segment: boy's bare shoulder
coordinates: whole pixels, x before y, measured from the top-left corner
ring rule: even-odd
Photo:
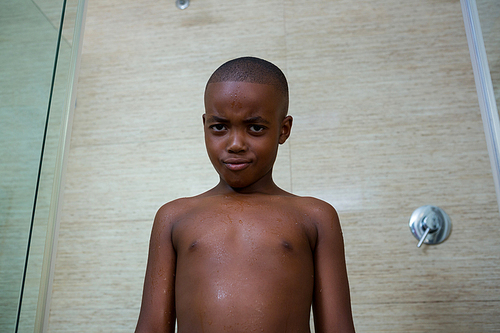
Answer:
[[[155,223],[162,224],[167,224],[171,225],[180,220],[187,214],[194,209],[199,207],[211,197],[210,191],[198,195],[190,197],[179,198],[172,201],[166,203],[159,208],[156,214]]]
[[[320,199],[312,197],[298,197],[298,196],[293,199],[295,207],[311,218],[316,225],[320,226],[326,223],[329,227],[334,223],[338,223],[338,215],[334,207],[330,204]]]
[[[194,207],[195,207],[199,204],[201,199],[198,195],[194,197],[188,197],[176,199],[172,201],[168,202],[161,206],[158,210],[155,218],[155,222],[162,223],[166,223],[170,224],[176,221],[181,218]]]

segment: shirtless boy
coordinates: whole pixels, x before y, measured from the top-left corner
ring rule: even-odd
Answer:
[[[310,332],[309,319],[312,304],[316,332],[354,332],[341,229],[336,211],[327,203],[314,198],[296,196],[279,188],[273,181],[272,171],[279,145],[284,143],[290,135],[293,117],[287,115],[288,105],[288,87],[283,73],[274,65],[264,60],[247,57],[229,61],[217,69],[207,83],[205,94],[205,112],[203,119],[206,146],[209,157],[220,177],[220,182],[212,189],[198,196],[179,199],[164,205],[158,211],[153,224],[141,309],[136,332],[173,332],[176,318],[179,333],[210,332]]]

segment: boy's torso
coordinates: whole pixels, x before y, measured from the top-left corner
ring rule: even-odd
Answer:
[[[313,256],[317,235],[314,218],[310,215],[309,199],[291,196],[247,195],[226,196],[216,195],[183,199],[180,209],[172,226],[172,242],[177,254],[175,293],[179,332],[268,331],[309,332],[309,316],[314,284],[314,273]]]

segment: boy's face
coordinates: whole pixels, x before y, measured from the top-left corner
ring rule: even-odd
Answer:
[[[285,117],[287,104],[281,93],[272,85],[243,82],[228,81],[208,84],[205,95],[205,113],[203,117],[206,147],[210,160],[221,177],[229,186],[240,189],[251,185],[262,179],[272,180],[272,169],[277,153],[278,145],[284,143],[290,134],[292,120],[290,116]]]

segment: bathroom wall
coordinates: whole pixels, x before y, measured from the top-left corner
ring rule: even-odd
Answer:
[[[223,62],[236,56],[251,55],[271,60],[283,69],[289,80],[291,96],[290,114],[295,117],[290,142],[282,146],[274,173],[278,185],[297,194],[317,196],[336,206],[343,226],[355,324],[358,332],[480,332],[500,330],[500,254],[498,211],[459,1],[426,0],[415,2],[389,0],[331,1],[237,1],[193,0],[189,8],[181,12],[172,2],[153,0],[89,1],[79,84],[67,173],[48,332],[132,332],[139,310],[151,223],[157,208],[165,202],[183,196],[195,195],[215,185],[218,180],[204,151],[201,121],[204,84],[213,70]],[[440,206],[452,217],[453,231],[446,243],[418,248],[407,224],[413,210],[426,203]]]

